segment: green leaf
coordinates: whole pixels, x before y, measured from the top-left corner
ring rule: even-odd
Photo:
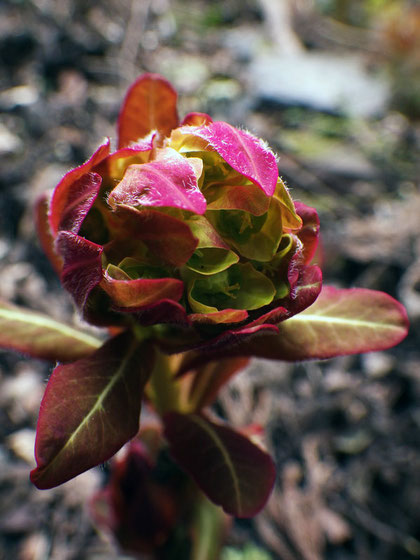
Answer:
[[[48,383],[41,405],[37,428],[35,451],[37,466],[31,473],[31,480],[39,489],[47,489],[63,483],[94,466],[107,460],[138,432],[141,400],[144,386],[150,375],[153,365],[153,348],[150,344],[137,342],[130,333],[125,332],[108,341],[92,355],[70,364],[57,366]]]
[[[218,425],[199,415],[192,414],[186,415],[172,412],[164,415],[165,435],[169,442],[171,454],[180,466],[188,472],[211,501],[222,506],[226,513],[240,517],[250,517],[255,515],[265,504],[272,489],[275,478],[275,468],[270,456],[244,436],[225,426]]]
[[[282,235],[282,208],[280,202],[276,198],[272,198],[268,212],[262,215],[257,216],[238,210],[221,210],[217,212],[213,211],[207,213],[209,218],[222,237],[245,258],[262,262],[267,262],[271,260],[277,251]]]
[[[103,343],[98,338],[73,328],[42,314],[4,302],[0,300],[0,346],[12,349],[30,355],[35,358],[55,361],[66,362],[79,359],[93,353]]]
[[[217,274],[195,278],[190,282],[188,297],[192,310],[197,313],[209,313],[224,309],[234,309],[251,310],[260,308],[271,303],[275,294],[275,289],[273,283],[261,273],[257,271],[250,263],[233,265],[226,270]]]

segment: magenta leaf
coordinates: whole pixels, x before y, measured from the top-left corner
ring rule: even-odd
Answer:
[[[131,206],[156,207],[173,207],[191,211],[197,214],[203,214],[206,210],[206,201],[198,187],[196,175],[192,166],[189,161],[174,150],[168,149],[164,158],[143,164],[129,166],[122,180],[111,193],[108,200],[109,204],[114,207],[119,204],[123,204]]]
[[[68,205],[75,201],[74,193],[75,186],[82,177],[90,172],[95,166],[99,164],[109,155],[110,147],[109,138],[104,144],[99,147],[89,160],[82,165],[68,172],[54,190],[50,205],[49,218],[52,233],[55,237],[60,228],[60,223],[66,214]]]
[[[150,73],[143,75],[135,81],[128,91],[119,115],[118,130],[119,139],[118,148],[124,147],[144,137],[152,130],[156,130],[165,136],[169,136],[172,129],[178,126],[177,103],[177,94],[169,82],[159,75]]]
[[[103,251],[102,247],[79,236],[70,232],[60,232],[56,244],[57,250],[63,258],[64,264],[61,276],[61,281],[63,285],[71,294],[79,307],[83,308],[90,292],[101,281],[102,275],[102,271],[101,256]]]
[[[51,488],[63,483],[94,466],[107,460],[138,432],[140,407],[143,388],[149,377],[153,364],[152,346],[138,342],[129,333],[123,333],[107,342],[92,355],[71,364],[57,366],[48,383],[41,405],[38,422],[35,449],[37,468],[31,472],[31,480],[40,489]]]
[[[100,340],[40,313],[35,312],[0,301],[0,346],[18,351],[39,359],[65,362],[79,359],[93,353],[101,344]]]
[[[186,131],[207,141],[212,148],[216,150],[231,167],[249,179],[255,184],[259,186],[267,196],[273,196],[276,187],[278,175],[278,171],[276,159],[270,149],[265,145],[263,141],[247,132],[239,130],[224,122],[215,122],[207,126],[190,131]]]
[[[188,472],[211,501],[222,506],[226,513],[240,517],[251,517],[260,511],[265,504],[272,489],[275,479],[275,467],[269,455],[244,436],[227,427],[213,423],[202,416],[193,414],[185,415],[174,412],[170,412],[164,416],[165,434],[170,446],[170,453],[179,465]]]

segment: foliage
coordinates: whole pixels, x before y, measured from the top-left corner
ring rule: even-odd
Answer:
[[[195,558],[205,558],[201,539],[210,534],[220,544],[227,517],[210,502],[220,505],[227,514],[243,517],[253,516],[265,505],[276,478],[271,457],[249,438],[212,417],[208,410],[221,387],[246,364],[250,355],[279,360],[316,359],[388,348],[400,342],[408,332],[404,307],[385,294],[368,290],[323,288],[320,268],[312,264],[318,243],[319,221],[315,209],[293,201],[278,174],[276,157],[261,139],[201,113],[190,113],[179,122],[176,105],[177,96],[171,85],[159,75],[145,74],[132,85],[123,103],[118,124],[118,149],[112,153],[107,139],[86,163],[67,173],[48,200],[42,196],[37,207],[38,238],[86,322],[107,328],[110,337],[104,342],[35,313],[3,303],[0,309],[0,344],[37,357],[60,360],[47,385],[40,412],[35,450],[37,465],[30,478],[38,488],[51,488],[108,459],[138,433],[142,401],[158,416],[159,428],[141,431],[124,458],[117,461],[103,501],[109,510],[102,520],[126,548],[141,551],[184,545]],[[169,454],[171,472],[184,472],[176,489],[167,487],[160,477],[161,460]],[[144,518],[148,510],[156,512],[153,519]],[[149,522],[151,529],[143,533],[141,525]]]

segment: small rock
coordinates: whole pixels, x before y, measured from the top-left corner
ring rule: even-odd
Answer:
[[[0,123],[0,155],[7,155],[19,153],[22,148],[23,144],[20,138],[16,135],[10,132],[4,124]]]
[[[5,111],[13,109],[19,106],[26,106],[31,105],[37,102],[39,97],[38,91],[33,87],[29,85],[22,85],[20,86],[13,87],[3,91],[0,94],[0,109]]]
[[[306,52],[285,56],[280,53],[268,52],[257,56],[250,67],[250,85],[257,98],[262,101],[266,100],[281,104],[306,106],[318,110],[365,118],[382,114],[386,108],[390,94],[389,85],[381,78],[370,74],[365,70],[363,57],[317,52]]]

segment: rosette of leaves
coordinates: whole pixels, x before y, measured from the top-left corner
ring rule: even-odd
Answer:
[[[224,122],[213,122],[208,115],[192,113],[179,122],[176,109],[176,95],[169,83],[154,74],[140,78],[129,90],[120,115],[118,149],[111,154],[107,140],[83,166],[69,172],[56,188],[50,201],[43,239],[51,238],[48,251],[59,264],[62,284],[71,294],[86,320],[93,324],[110,326],[159,325],[159,337],[166,341],[173,325],[178,326],[175,349],[184,350],[192,346],[203,345],[227,331],[240,335],[264,329],[303,310],[315,300],[321,289],[321,273],[317,267],[308,265],[316,248],[319,225],[315,210],[293,202],[279,175],[275,156],[263,141]]]
[[[50,378],[41,404],[35,450],[37,465],[30,478],[40,489],[53,487],[108,459],[138,432],[141,402],[145,398],[162,418],[164,436],[173,459],[191,476],[208,497],[231,515],[252,516],[264,505],[274,482],[274,467],[269,455],[245,436],[208,418],[204,409],[213,403],[221,386],[245,365],[250,355],[281,360],[316,359],[388,348],[400,342],[408,332],[405,308],[386,294],[369,290],[321,288],[321,270],[312,262],[318,242],[319,222],[315,209],[293,202],[279,175],[275,156],[263,141],[224,122],[213,122],[207,114],[191,113],[179,122],[176,106],[177,96],[171,85],[159,75],[147,74],[139,78],[129,90],[120,112],[118,148],[111,153],[109,140],[102,144],[87,162],[66,174],[51,196],[42,197],[36,209],[40,242],[87,323],[107,327],[108,338],[105,342],[36,313],[3,303],[0,308],[0,344],[37,357],[61,361]]]

